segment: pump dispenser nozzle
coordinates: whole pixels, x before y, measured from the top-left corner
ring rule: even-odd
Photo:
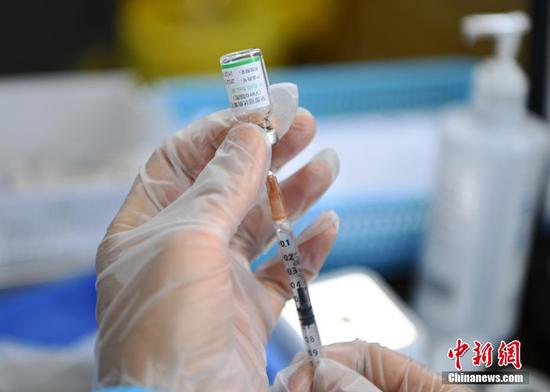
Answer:
[[[473,87],[473,102],[474,110],[482,119],[503,125],[509,128],[522,119],[526,111],[526,101],[528,85],[527,78],[515,58],[518,51],[522,35],[530,29],[530,20],[524,12],[511,12],[499,14],[481,14],[468,16],[462,19],[462,34],[472,42],[481,37],[493,37],[495,41],[495,55],[484,61],[478,66],[474,76]]]
[[[473,15],[463,18],[462,25],[463,34],[470,42],[474,42],[478,38],[488,36],[493,36],[496,40],[496,46],[495,53],[496,57],[505,59],[515,58],[518,51],[522,34],[526,32],[530,29],[530,21],[526,14],[522,12],[517,11],[513,12],[500,14],[485,14]]]

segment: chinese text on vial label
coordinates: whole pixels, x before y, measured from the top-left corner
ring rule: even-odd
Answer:
[[[255,110],[266,106],[269,102],[268,95],[268,88],[262,69],[261,58],[257,56],[252,58],[229,64],[222,66],[224,81],[232,108],[236,109]]]

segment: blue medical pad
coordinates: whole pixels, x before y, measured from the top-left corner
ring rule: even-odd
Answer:
[[[95,274],[90,273],[85,275],[16,289],[4,290],[0,292],[0,339],[5,339],[13,342],[51,347],[62,347],[76,342],[82,338],[94,332],[96,328],[95,311]]]

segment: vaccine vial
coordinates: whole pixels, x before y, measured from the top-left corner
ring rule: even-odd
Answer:
[[[238,120],[257,124],[263,128],[272,144],[276,144],[278,140],[276,132],[271,126],[269,119],[272,107],[272,103],[269,88],[269,83],[265,65],[262,54],[260,49],[254,48],[231,53],[225,55],[220,58],[220,63],[224,81],[230,105],[235,116]]]

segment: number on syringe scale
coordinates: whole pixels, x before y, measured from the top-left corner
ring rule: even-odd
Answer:
[[[298,288],[302,287],[302,283],[299,281],[295,282],[290,282],[291,289],[292,288]]]
[[[290,253],[288,254],[283,254],[283,260],[286,261],[292,261],[296,259],[298,259],[298,255],[295,253]]]
[[[315,340],[314,336],[305,336],[304,339],[306,343],[310,343],[311,341],[311,343],[315,342]]]
[[[286,240],[282,240],[279,242],[281,247],[284,247],[282,248],[289,246],[290,244],[289,240],[287,238]]]

